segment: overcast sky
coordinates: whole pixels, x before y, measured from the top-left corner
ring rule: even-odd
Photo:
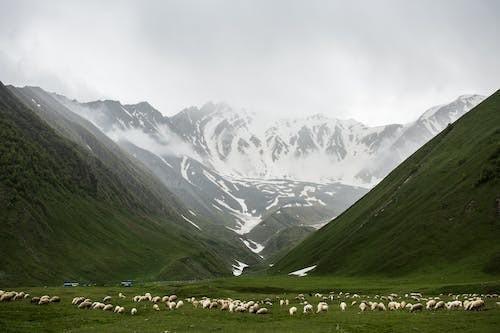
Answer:
[[[83,101],[102,98],[116,99],[129,103],[147,100],[164,114],[171,115],[188,106],[202,104],[208,101],[221,101],[265,115],[296,116],[320,113],[337,118],[353,118],[372,125],[413,120],[428,107],[449,101],[461,94],[471,93],[490,94],[500,87],[500,1],[473,0],[427,1],[310,1],[271,1],[206,0],[192,1],[45,1],[0,0],[0,81],[17,85],[36,85]]]

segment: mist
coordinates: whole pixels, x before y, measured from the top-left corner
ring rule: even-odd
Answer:
[[[470,1],[421,1],[410,3],[394,1],[225,1],[108,1],[104,3],[97,1],[2,1],[0,16],[0,80],[16,85],[34,85],[85,101],[110,98],[129,104],[147,100],[166,115],[172,115],[189,106],[202,105],[208,101],[222,101],[271,118],[294,117],[322,113],[330,117],[356,119],[369,125],[407,122],[417,117],[422,110],[463,94],[474,93],[488,95],[500,86],[500,67],[497,56],[500,52],[499,2],[490,0]]]

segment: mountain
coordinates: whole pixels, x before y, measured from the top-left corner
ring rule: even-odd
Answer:
[[[208,103],[200,108],[190,107],[171,117],[164,116],[146,102],[124,105],[117,101],[108,100],[83,103],[53,94],[54,98],[67,108],[89,121],[130,154],[142,162],[190,211],[189,220],[198,224],[204,224],[200,217],[206,217],[205,229],[214,225],[223,226],[237,234],[230,237],[260,256],[267,243],[274,234],[294,226],[321,226],[339,214],[360,198],[398,164],[423,144],[482,100],[478,95],[461,96],[451,103],[430,109],[412,123],[370,127],[353,120],[340,120],[318,115],[300,119],[283,119],[270,124],[262,124],[258,117],[244,110],[236,110],[223,103]]]
[[[7,88],[0,83],[0,197],[1,253],[8,254],[0,257],[0,280],[2,284],[21,285],[46,283],[57,284],[66,279],[97,282],[115,281],[128,278],[144,280],[203,278],[230,274],[234,260],[233,256],[247,255],[248,260],[252,259],[246,252],[229,243],[214,241],[182,217],[189,212],[177,200],[146,168],[129,159],[125,153],[92,125],[69,111],[53,109],[50,99],[39,98],[44,94],[35,89]],[[57,115],[58,111],[64,112],[65,116]],[[50,120],[52,128],[45,119]]]
[[[484,101],[432,139],[395,169],[366,195],[333,221],[309,237],[279,260],[270,270],[274,273],[288,273],[302,268],[316,266],[309,274],[365,275],[392,276],[411,274],[426,274],[426,278],[456,275],[464,279],[471,276],[500,274],[500,165],[500,90]],[[413,133],[426,126],[431,134],[433,129],[429,118],[441,119],[441,108],[425,114],[410,127]]]

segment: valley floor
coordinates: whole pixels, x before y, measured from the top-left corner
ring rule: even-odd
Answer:
[[[358,307],[359,301],[363,299],[373,300],[376,295],[403,294],[418,291],[427,296],[439,296],[444,300],[449,300],[448,293],[491,293],[500,291],[500,280],[488,281],[475,280],[467,283],[449,282],[428,283],[423,280],[392,280],[313,277],[241,277],[188,283],[174,282],[161,282],[136,286],[129,288],[105,286],[67,288],[60,287],[0,288],[4,290],[23,290],[32,296],[57,295],[61,297],[62,302],[45,305],[33,305],[27,300],[0,302],[0,332],[212,332],[443,332],[497,332],[500,325],[500,307],[498,298],[486,298],[486,309],[482,311],[444,310],[410,313],[406,311],[369,311],[361,313]],[[154,295],[178,295],[181,299],[193,296],[199,299],[203,296],[247,300],[262,300],[269,297],[273,302],[273,306],[266,306],[271,312],[266,315],[257,315],[246,313],[233,313],[197,308],[186,302],[179,310],[168,311],[162,303],[159,311],[155,311],[151,302],[133,303],[132,296],[147,293]],[[313,295],[317,292],[327,295],[333,290],[337,296],[340,291],[360,294],[357,305],[351,306],[352,299],[337,298],[329,302],[330,310],[326,313],[304,315],[299,301],[294,299],[298,293],[304,293],[309,302],[315,305],[320,301]],[[80,310],[70,302],[76,296],[84,296],[100,302],[105,295],[112,295],[111,303],[126,307],[126,314],[117,314],[100,310]],[[286,306],[280,307],[277,296],[291,300],[290,306],[296,306],[299,310],[296,316],[290,317]],[[345,312],[340,312],[339,303],[344,300],[349,304]],[[118,299],[118,292],[122,292],[128,297],[124,300]],[[139,312],[134,316],[130,315],[130,310],[134,306]]]

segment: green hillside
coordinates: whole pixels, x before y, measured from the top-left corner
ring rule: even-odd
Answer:
[[[29,109],[0,83],[0,254],[0,285],[36,284],[43,283],[58,284],[67,279],[100,282],[130,278],[135,279],[184,279],[216,276],[230,273],[230,266],[220,260],[219,247],[186,227],[186,223],[176,220],[176,212],[179,208],[161,200],[145,186],[135,180],[137,186],[131,189],[121,181],[128,175],[118,175],[92,154],[59,135]]]
[[[364,275],[387,276],[424,275],[445,278],[451,274],[462,277],[500,275],[500,91],[498,91],[426,144],[394,170],[377,186],[336,219],[312,235],[286,255],[271,269],[272,273],[286,273],[313,265],[318,265],[310,274]]]

